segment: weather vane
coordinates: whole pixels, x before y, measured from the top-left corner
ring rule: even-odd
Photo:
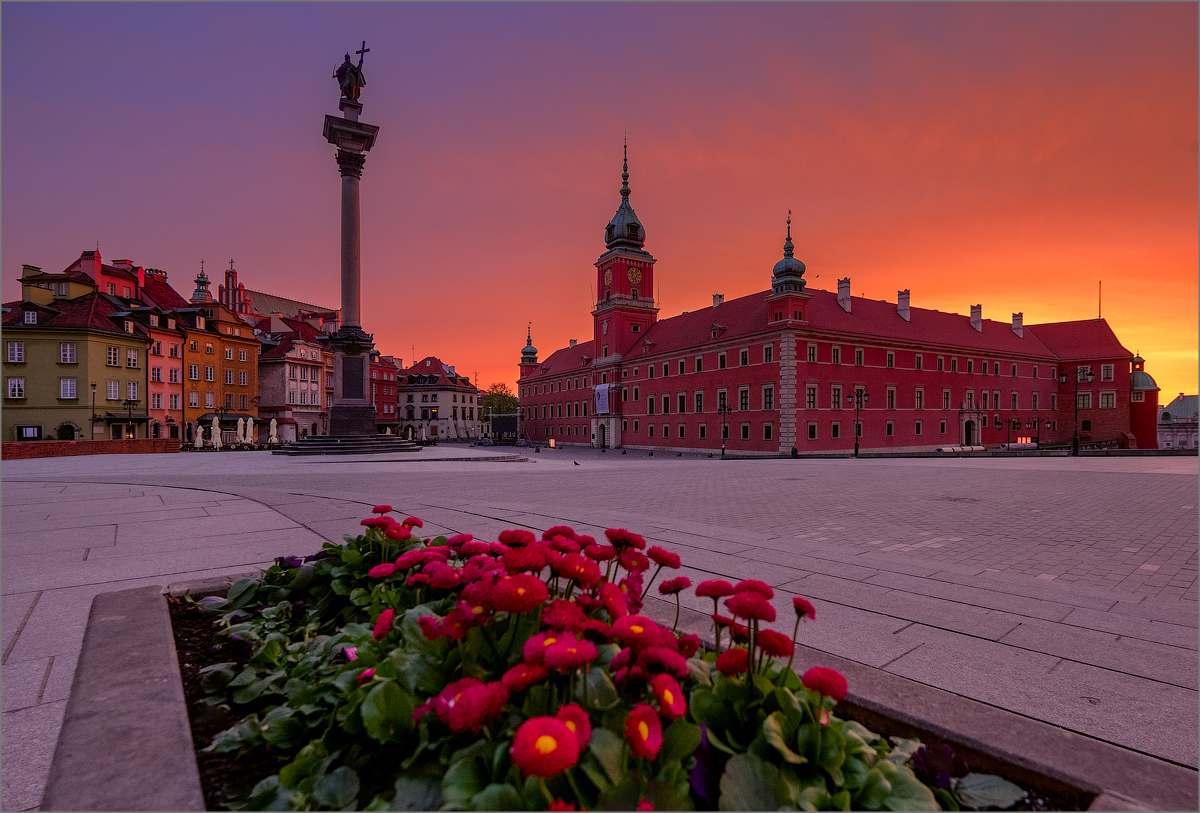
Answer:
[[[344,62],[338,67],[333,76],[338,82],[344,99],[357,102],[361,94],[361,90],[366,84],[363,69],[363,62],[365,58],[365,53],[370,52],[363,40],[361,49],[354,52],[360,56],[357,66],[353,64],[349,53],[345,54]]]

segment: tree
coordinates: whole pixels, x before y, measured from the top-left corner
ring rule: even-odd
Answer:
[[[481,414],[487,416],[489,409],[494,414],[509,414],[517,412],[519,407],[517,398],[506,383],[493,383],[479,400],[479,406]]]

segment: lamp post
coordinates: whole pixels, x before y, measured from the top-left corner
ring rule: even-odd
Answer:
[[[94,440],[96,418],[95,403],[97,387],[96,382],[91,384],[92,401],[91,420],[90,419],[91,440]]]
[[[122,406],[126,408],[128,412],[128,426],[133,427],[132,410],[140,401],[137,399],[127,399],[123,401]],[[133,439],[136,439],[136,428],[133,428]]]
[[[869,395],[865,389],[856,389],[846,396],[846,406],[854,406],[856,411],[855,428],[854,458],[859,456],[859,439],[861,432],[860,411],[869,400]]]
[[[716,411],[722,418],[722,434],[721,457],[725,458],[727,430],[727,416],[731,414],[732,410],[728,403],[722,402],[718,407]]]
[[[1074,398],[1075,402],[1074,417],[1074,423],[1072,455],[1078,457],[1080,448],[1080,439],[1078,425],[1079,400],[1078,395],[1079,384],[1084,381],[1090,385],[1094,380],[1094,373],[1088,368],[1085,373],[1082,368],[1077,367],[1075,371],[1074,382]],[[1065,384],[1069,375],[1065,372],[1061,372],[1059,377],[1060,383]]]
[[[1008,421],[1008,444],[1011,448],[1011,433],[1014,428],[1019,431],[1022,427],[1022,423],[1021,420],[1017,418],[1013,418]]]

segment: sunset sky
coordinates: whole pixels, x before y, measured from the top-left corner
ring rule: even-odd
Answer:
[[[772,266],[781,256],[787,210],[810,288],[835,289],[838,277],[850,276],[854,295],[895,301],[897,289],[911,288],[912,306],[963,313],[982,302],[984,317],[1004,321],[1021,310],[1026,324],[1096,317],[1101,279],[1104,316],[1128,349],[1142,353],[1165,401],[1198,388],[1197,4],[1109,3],[366,4],[5,3],[2,8],[2,261],[4,301],[19,299],[22,262],[59,272],[99,241],[102,257],[162,268],[185,297],[204,258],[214,291],[232,257],[246,287],[338,308],[340,184],[333,149],[322,137],[323,115],[338,113],[334,67],[367,40],[363,120],[381,128],[361,181],[364,325],[382,351],[406,361],[433,354],[487,385],[514,381],[528,321],[542,355],[591,334],[593,262],[604,251],[603,230],[619,204],[622,139],[628,134],[632,203],[646,229],[663,317],[767,289]]]

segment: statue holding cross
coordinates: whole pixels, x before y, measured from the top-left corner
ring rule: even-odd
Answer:
[[[338,81],[342,94],[342,98],[357,102],[361,93],[361,89],[366,85],[365,76],[362,69],[365,53],[369,52],[363,40],[361,49],[355,52],[360,56],[357,67],[352,63],[350,55],[346,53],[344,61],[338,68],[333,77]]]

